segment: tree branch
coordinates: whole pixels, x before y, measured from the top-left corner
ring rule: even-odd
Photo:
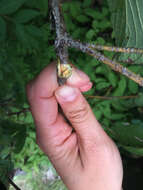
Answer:
[[[143,49],[136,48],[132,48],[124,47],[126,48],[122,47],[124,48],[119,47],[111,46],[113,47],[108,46],[104,46],[91,44],[90,46],[92,49],[101,50],[110,51],[114,52],[129,53],[143,54]]]
[[[63,17],[62,16],[61,11],[60,0],[49,0],[49,3],[52,11],[52,15],[54,19],[55,24],[56,36],[55,45],[57,56],[61,64],[65,65],[68,64],[68,49],[66,44],[65,43],[64,35],[65,36],[67,35]],[[67,78],[58,75],[58,83],[61,85],[65,83]],[[62,73],[62,71],[58,71],[58,73]],[[56,68],[59,69],[63,69],[60,67]]]
[[[137,95],[132,96],[134,95],[131,96],[97,96],[87,95],[83,95],[87,98],[94,98],[104,100],[109,100],[122,99],[130,99],[140,97]]]
[[[17,190],[21,190],[9,177],[8,179],[9,183]]]
[[[23,108],[23,109],[17,112],[13,112],[6,114],[9,116],[17,115],[17,116],[23,113],[29,112],[30,110],[30,108]]]
[[[70,75],[64,75],[63,72],[70,73],[70,67],[65,67],[68,64],[68,49],[66,48],[71,47],[76,48],[92,56],[98,60],[106,64],[112,68],[115,71],[119,72],[137,83],[141,86],[143,86],[143,79],[140,75],[136,74],[125,67],[124,67],[119,63],[115,61],[113,61],[106,57],[102,54],[100,52],[96,51],[96,49],[101,50],[105,49],[111,51],[126,52],[139,53],[143,53],[143,50],[132,48],[129,51],[129,48],[118,48],[114,47],[112,48],[105,46],[103,47],[90,44],[82,43],[78,41],[74,40],[70,37],[68,36],[64,22],[61,12],[60,0],[49,0],[49,2],[54,20],[55,24],[56,35],[55,46],[60,65],[64,65],[65,66],[64,67],[60,66],[58,68],[58,81],[60,85],[65,84],[66,80]]]
[[[71,38],[67,37],[66,42],[69,47],[73,47],[78,49],[82,51],[82,52],[86,52],[88,54],[92,56],[98,60],[111,67],[113,70],[118,72],[124,75],[137,83],[141,86],[143,86],[143,79],[140,75],[136,74],[125,67],[124,67],[119,63],[115,61],[109,59],[99,52],[98,52],[92,48],[91,49],[91,44],[82,43],[78,41],[74,40]]]

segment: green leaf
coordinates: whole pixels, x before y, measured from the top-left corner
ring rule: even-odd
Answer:
[[[128,1],[120,0],[116,1],[112,0],[108,0],[109,5],[111,10],[112,18],[112,25],[113,23],[114,32],[116,40],[116,44],[119,45],[127,47],[143,48],[143,42],[142,44],[143,38],[143,34],[142,36],[143,30],[143,13],[142,9],[143,5],[143,1],[141,0],[136,0],[138,1],[132,0],[126,0]],[[136,63],[141,63],[143,62],[143,58],[138,54],[134,54],[125,53],[127,54],[123,54],[119,57],[119,61],[124,61],[128,59],[129,57],[131,60],[135,60]]]
[[[0,71],[0,81],[3,80],[3,73],[4,72]]]
[[[32,36],[41,38],[43,35],[42,30],[39,28],[33,25],[28,24],[30,25],[26,26],[25,27],[26,32],[30,34]]]
[[[132,94],[136,94],[138,91],[138,87],[137,83],[133,82],[135,81],[129,80],[128,86],[129,90]]]
[[[0,14],[4,15],[7,14],[12,14],[13,13],[18,9],[24,4],[26,0],[4,0],[0,1]]]
[[[104,45],[106,42],[105,42],[104,38],[101,37],[97,37],[97,39],[96,39],[96,44]],[[108,53],[110,53],[108,52]],[[109,55],[109,54],[108,55]]]
[[[109,119],[111,119],[111,109],[109,104],[101,108],[102,111],[104,116]]]
[[[111,71],[110,71],[107,76],[108,79],[112,86],[115,87],[117,86],[117,77],[116,73],[114,73]]]
[[[111,14],[111,20],[113,27],[115,35],[116,43],[117,45],[121,46],[123,41],[126,40],[123,38],[125,38],[126,22],[126,14],[125,9],[126,9],[125,5],[125,1],[123,0],[108,0],[108,2]]]
[[[78,15],[82,12],[81,5],[81,3],[79,2],[73,2],[69,4],[70,8],[70,13],[72,17],[76,19]]]
[[[16,36],[19,41],[26,47],[30,47],[29,42],[27,35],[25,31],[24,25],[20,24],[16,24],[16,29],[15,33],[16,31]]]
[[[114,120],[118,120],[122,119],[126,117],[126,115],[121,113],[113,113],[112,115],[111,113],[111,118],[109,119]]]
[[[40,15],[40,13],[38,11],[30,9],[23,9],[19,11],[18,10],[18,14],[17,12],[15,16],[14,15],[14,20],[18,23],[25,23],[30,21],[34,18]]]
[[[104,65],[100,66],[97,67],[95,72],[98,74],[102,74],[106,76],[107,76],[108,73],[106,72],[108,71],[106,66]]]
[[[62,11],[64,12],[68,11],[70,6],[69,7],[69,3],[66,2],[62,4]]]
[[[88,8],[84,9],[84,11],[86,15],[91,17],[97,20],[102,18],[104,16],[102,14],[95,11],[95,10],[91,8]]]
[[[92,5],[93,1],[91,0],[84,0],[83,3],[83,7],[88,7]]]
[[[137,156],[143,156],[143,148],[139,148],[128,146],[122,146],[125,150]]]
[[[118,100],[113,100],[112,102],[112,106],[115,110],[119,111],[123,111],[122,112],[128,109],[128,108],[125,107],[126,104],[121,102],[125,102],[122,100],[117,99]]]
[[[48,12],[48,1],[46,0],[39,0],[41,1],[37,0],[37,4],[36,2],[37,7],[41,12],[44,16],[46,16]]]
[[[0,42],[5,40],[6,34],[6,24],[5,20],[1,17],[0,18]]]
[[[100,27],[97,26],[99,26],[99,22],[101,21],[94,20],[92,23],[92,26],[95,30]]]
[[[9,183],[8,182],[7,177],[13,169],[14,166],[13,165],[10,160],[0,159],[0,169],[1,167],[0,174],[0,179],[7,187]]]
[[[78,15],[76,18],[77,21],[81,23],[85,23],[89,22],[90,19],[88,17],[84,15]]]
[[[1,160],[2,159],[6,159],[6,156],[7,158],[9,154],[10,156],[11,147],[5,147],[0,153]]]
[[[96,108],[93,108],[93,111],[97,120],[99,120],[102,116],[102,111]]]
[[[64,20],[65,20],[66,26],[68,31],[72,30],[73,32],[76,32],[76,30],[78,30],[76,26],[76,29],[75,29],[75,26],[72,21],[71,18],[67,14],[64,14]],[[80,32],[81,32],[81,28],[80,28]],[[74,29],[75,29],[75,30]]]
[[[107,81],[105,80],[107,79],[98,77],[95,81],[96,83],[105,82]]]
[[[139,107],[143,106],[143,94],[142,93],[138,95],[140,96],[136,98],[135,101],[135,105],[139,106]]]
[[[95,33],[96,32],[92,29],[91,29],[86,33],[86,37],[89,41],[90,40],[94,37]]]
[[[126,5],[126,12],[127,16],[126,19],[126,23],[129,23],[126,26],[126,31],[127,35],[129,38],[126,45],[129,47],[131,46],[134,47],[143,48],[143,42],[142,44],[143,38],[143,34],[142,36],[143,30],[143,14],[142,9],[143,5],[143,1],[141,0],[136,1],[132,0],[127,0]]]
[[[128,69],[131,70],[131,71],[139,74],[142,73],[142,66],[140,65],[131,65],[133,66],[129,66]],[[142,55],[141,54],[141,56],[142,56]]]
[[[98,27],[101,31],[103,31],[110,27],[111,29],[111,24],[108,20],[104,20],[100,22],[99,21]],[[103,30],[101,30],[101,29],[102,29]]]
[[[106,88],[110,86],[110,83],[106,82],[101,82],[96,85],[96,90],[100,90]]]
[[[26,6],[25,7],[31,8],[34,9],[38,10],[36,9],[40,10],[40,13],[44,16],[46,16],[48,12],[48,5],[49,1],[45,0],[42,0],[38,1],[40,0],[35,0],[29,1],[27,0],[25,3]]]
[[[121,80],[119,81],[117,89],[114,91],[113,96],[123,96],[124,93],[126,89],[127,83],[126,82],[126,78],[123,76],[121,76]]]
[[[128,123],[127,124],[122,122],[118,122],[114,123],[113,127],[111,127],[112,134],[117,141],[122,145],[127,146],[139,147],[143,147],[143,123],[138,124],[134,124]]]
[[[81,37],[81,31],[82,33],[81,28],[76,28],[74,31],[75,26],[71,24],[70,26],[70,30],[71,28],[73,32],[72,33],[72,37],[76,39],[77,37],[78,39],[80,35]]]

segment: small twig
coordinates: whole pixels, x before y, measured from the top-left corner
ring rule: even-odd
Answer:
[[[23,108],[23,109],[17,112],[13,112],[6,114],[9,116],[15,115],[19,115],[23,113],[29,112],[30,110],[30,108]]]
[[[8,176],[8,180],[11,185],[17,190],[22,190],[11,180]]]
[[[103,51],[101,50],[116,52],[126,53],[130,53],[143,54],[143,49],[137,48],[133,48],[123,47],[119,47],[111,46],[113,47],[107,46],[103,46],[99,45],[89,44],[89,48],[90,47],[93,49],[99,50]]]
[[[55,24],[56,35],[55,46],[57,54],[57,56],[59,60],[60,64],[66,65],[67,63],[68,65],[68,49],[66,44],[65,43],[64,37],[66,34],[66,28],[64,22],[64,20],[61,13],[60,0],[49,0],[49,4],[51,8],[52,14],[54,18]],[[58,76],[58,81],[59,85],[63,85],[66,81],[67,78],[65,77]]]
[[[131,96],[97,96],[87,95],[83,95],[87,98],[93,98],[105,100],[109,100],[120,99],[128,99],[137,98],[138,96],[139,95]]]
[[[92,56],[98,60],[109,66],[115,71],[119,72],[137,83],[141,86],[143,86],[143,79],[140,75],[136,74],[125,67],[124,68],[121,64],[106,57],[102,54],[100,52],[96,51],[96,49],[101,50],[105,49],[111,51],[124,52],[139,53],[143,53],[143,50],[141,49],[131,48],[129,51],[129,48],[124,48],[101,46],[97,46],[90,44],[82,43],[78,41],[74,40],[70,37],[68,37],[68,35],[66,32],[65,26],[64,24],[64,20],[61,13],[60,4],[60,0],[49,0],[49,3],[51,7],[53,17],[54,17],[56,33],[57,37],[55,41],[55,45],[57,53],[57,55],[60,61],[60,65],[61,64],[65,65],[68,64],[68,47],[73,47],[78,49]],[[66,81],[67,77],[64,77],[58,76],[58,81],[60,85],[64,84]],[[61,73],[61,70],[60,72],[57,73]],[[60,67],[59,67],[60,69],[62,68]]]
[[[143,86],[143,79],[140,75],[136,74],[125,67],[124,67],[119,63],[115,61],[109,59],[99,52],[96,51],[89,47],[89,44],[79,42],[79,41],[74,40],[71,38],[67,38],[66,42],[69,47],[73,47],[79,49],[83,52],[85,52],[90,55],[97,59],[98,60],[109,66],[115,71],[119,72],[129,78],[137,83],[141,86]]]
[[[8,103],[12,103],[13,99],[12,98],[8,98],[10,99],[0,101],[0,107],[6,106],[7,105],[11,105]]]

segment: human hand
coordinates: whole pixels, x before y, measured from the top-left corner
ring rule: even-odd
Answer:
[[[69,190],[121,190],[123,173],[120,155],[116,146],[112,140],[106,134],[96,119],[89,105],[81,93],[90,89],[92,85],[87,75],[80,71],[74,69],[71,77],[67,80],[67,84],[59,87],[57,83],[56,70],[55,64],[51,64],[42,71],[38,77],[27,85],[27,94],[32,114],[36,125],[37,143],[49,158]],[[58,105],[59,103],[65,115],[71,124],[67,123],[62,114],[58,112]]]

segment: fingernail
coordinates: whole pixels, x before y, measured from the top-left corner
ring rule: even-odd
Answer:
[[[80,89],[82,92],[86,92],[90,90],[92,87],[92,82],[88,82],[87,84],[80,87]]]
[[[89,81],[89,77],[84,73],[81,71],[77,69],[73,69],[71,77],[69,77],[68,82],[72,83],[70,84],[75,84],[80,83],[84,81],[85,83],[85,81]]]
[[[69,102],[73,101],[76,97],[77,94],[76,89],[68,86],[63,85],[65,86],[63,86],[57,90],[55,94],[58,100],[59,98],[60,100],[65,102]]]

